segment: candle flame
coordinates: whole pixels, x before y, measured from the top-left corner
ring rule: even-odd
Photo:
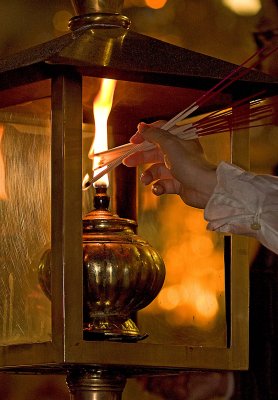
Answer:
[[[86,189],[86,184],[90,181],[90,177],[88,173],[84,176],[82,183],[82,187],[84,188],[85,187]]]
[[[93,109],[94,113],[95,127],[95,136],[94,141],[89,152],[89,158],[91,158],[93,153],[97,153],[108,149],[107,131],[107,121],[112,107],[114,91],[115,90],[116,82],[115,80],[103,78],[101,82],[101,86],[99,91],[94,101]],[[106,174],[94,184],[95,187],[100,186],[104,186],[108,187],[109,183],[108,175]],[[100,158],[96,156],[93,160],[93,170],[98,169],[94,172],[94,176],[101,172],[100,163]]]

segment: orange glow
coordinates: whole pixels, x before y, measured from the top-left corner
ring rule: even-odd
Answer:
[[[193,326],[203,329],[209,329],[213,327],[221,308],[224,290],[224,272],[222,246],[219,246],[219,238],[216,234],[206,230],[206,223],[203,217],[203,211],[184,206],[184,203],[177,198],[169,198],[169,204],[165,202],[159,217],[159,221],[161,228],[161,238],[167,238],[162,254],[167,269],[166,280],[163,288],[157,298],[148,308],[145,312],[164,314],[165,318],[171,325],[180,326]]]
[[[196,308],[201,316],[205,319],[209,320],[215,317],[217,312],[219,308],[217,300],[215,293],[203,290],[201,294],[201,295],[198,296],[196,303]]]
[[[7,199],[7,196],[5,184],[5,169],[2,152],[1,147],[1,143],[3,136],[4,130],[3,125],[0,125],[0,199],[4,199],[3,200]]]
[[[95,136],[93,144],[89,152],[89,158],[94,153],[100,152],[108,149],[107,126],[107,121],[112,107],[114,91],[115,90],[116,82],[115,80],[107,79],[102,79],[100,89],[95,99],[93,108],[94,112],[95,128]],[[100,186],[102,185],[108,187],[109,184],[108,175],[106,174],[95,183],[94,186]],[[93,159],[93,169],[98,168],[99,164],[99,159]],[[101,172],[101,168],[99,168],[94,175]]]
[[[200,279],[198,280],[193,280],[183,283],[183,304],[188,305],[193,308],[199,320],[205,323],[209,321],[215,317],[219,307],[217,301],[216,294],[213,289],[206,288],[206,281],[207,280],[203,279],[203,283]]]
[[[187,213],[187,217],[184,222],[185,228],[186,226],[187,230],[198,235],[202,233],[206,233],[206,226],[207,224],[203,217],[203,211],[198,209],[193,209],[193,208]]]
[[[147,6],[154,9],[159,9],[164,7],[167,2],[167,0],[145,0],[146,6]]]
[[[157,300],[159,308],[166,311],[171,311],[172,313],[177,314],[176,317],[169,318],[176,324],[190,323],[199,326],[204,326],[211,322],[216,316],[219,309],[219,305],[217,299],[217,292],[214,287],[208,288],[207,289],[208,283],[205,278],[201,279],[190,277],[179,284],[164,287],[160,293]]]
[[[175,308],[180,304],[181,298],[181,293],[180,286],[178,285],[173,285],[175,286],[170,286],[162,289],[159,295],[158,299],[160,308],[166,310],[171,310]]]
[[[201,255],[203,257],[207,257],[211,255],[213,253],[214,249],[213,241],[212,241],[211,237],[210,237],[203,235],[199,235],[195,234],[197,235],[192,235],[192,239],[190,241],[191,248],[193,252],[197,255]]]

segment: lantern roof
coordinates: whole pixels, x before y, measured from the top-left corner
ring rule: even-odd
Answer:
[[[186,49],[143,35],[122,27],[113,28],[109,27],[98,28],[83,26],[65,35],[22,51],[7,58],[0,60],[0,70],[1,76],[0,89],[11,87],[29,80],[51,77],[66,66],[78,71],[83,75],[105,77],[137,82],[143,82],[205,90],[225,77],[235,69],[236,65],[222,60]],[[228,89],[228,93],[241,97],[257,91],[263,89],[270,95],[277,93],[278,82],[274,78],[255,70],[251,70],[244,77],[236,82]]]

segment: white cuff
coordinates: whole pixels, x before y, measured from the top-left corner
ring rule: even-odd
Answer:
[[[255,175],[231,164],[221,162],[216,170],[218,183],[205,209],[205,219],[209,222],[207,228],[214,231],[226,232],[255,237],[264,245],[278,254],[278,177],[267,175]]]

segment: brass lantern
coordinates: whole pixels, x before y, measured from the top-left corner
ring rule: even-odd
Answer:
[[[2,223],[1,284],[0,368],[5,372],[46,373],[62,373],[66,375],[73,399],[120,399],[126,378],[142,374],[161,373],[192,369],[246,369],[248,365],[248,248],[246,239],[228,236],[221,239],[225,248],[222,275],[225,281],[224,331],[222,344],[196,342],[197,334],[187,335],[186,343],[177,341],[174,335],[156,337],[159,324],[151,313],[146,323],[133,314],[151,301],[158,293],[163,281],[163,262],[154,250],[150,249],[143,235],[137,236],[134,222],[137,218],[137,172],[120,166],[114,173],[112,213],[102,209],[82,211],[82,181],[85,157],[84,144],[92,125],[91,101],[97,90],[100,78],[117,79],[120,102],[111,113],[111,143],[117,146],[128,141],[140,119],[170,118],[231,72],[235,65],[174,46],[129,30],[129,20],[121,14],[122,1],[75,1],[78,15],[71,20],[68,34],[0,61],[0,109],[1,168],[6,168],[1,177],[1,218]],[[270,96],[277,92],[277,82],[260,72],[252,71],[206,106],[211,109],[231,104],[232,99],[244,98],[263,90]],[[243,135],[235,131],[228,135],[229,158],[238,165],[249,168],[248,131]],[[108,277],[95,271],[112,264],[112,277],[108,287],[104,282]],[[144,277],[138,286],[134,284],[141,272],[152,270],[152,278]],[[116,259],[110,250],[116,242],[121,251]],[[108,289],[109,295],[95,297],[95,291]],[[210,147],[214,156],[222,152],[214,143]],[[130,299],[134,307],[129,308],[129,292],[135,292]],[[122,272],[116,273],[120,262]],[[96,246],[101,250],[96,258]],[[38,278],[39,263],[42,269]],[[121,262],[129,254],[126,263]]]

